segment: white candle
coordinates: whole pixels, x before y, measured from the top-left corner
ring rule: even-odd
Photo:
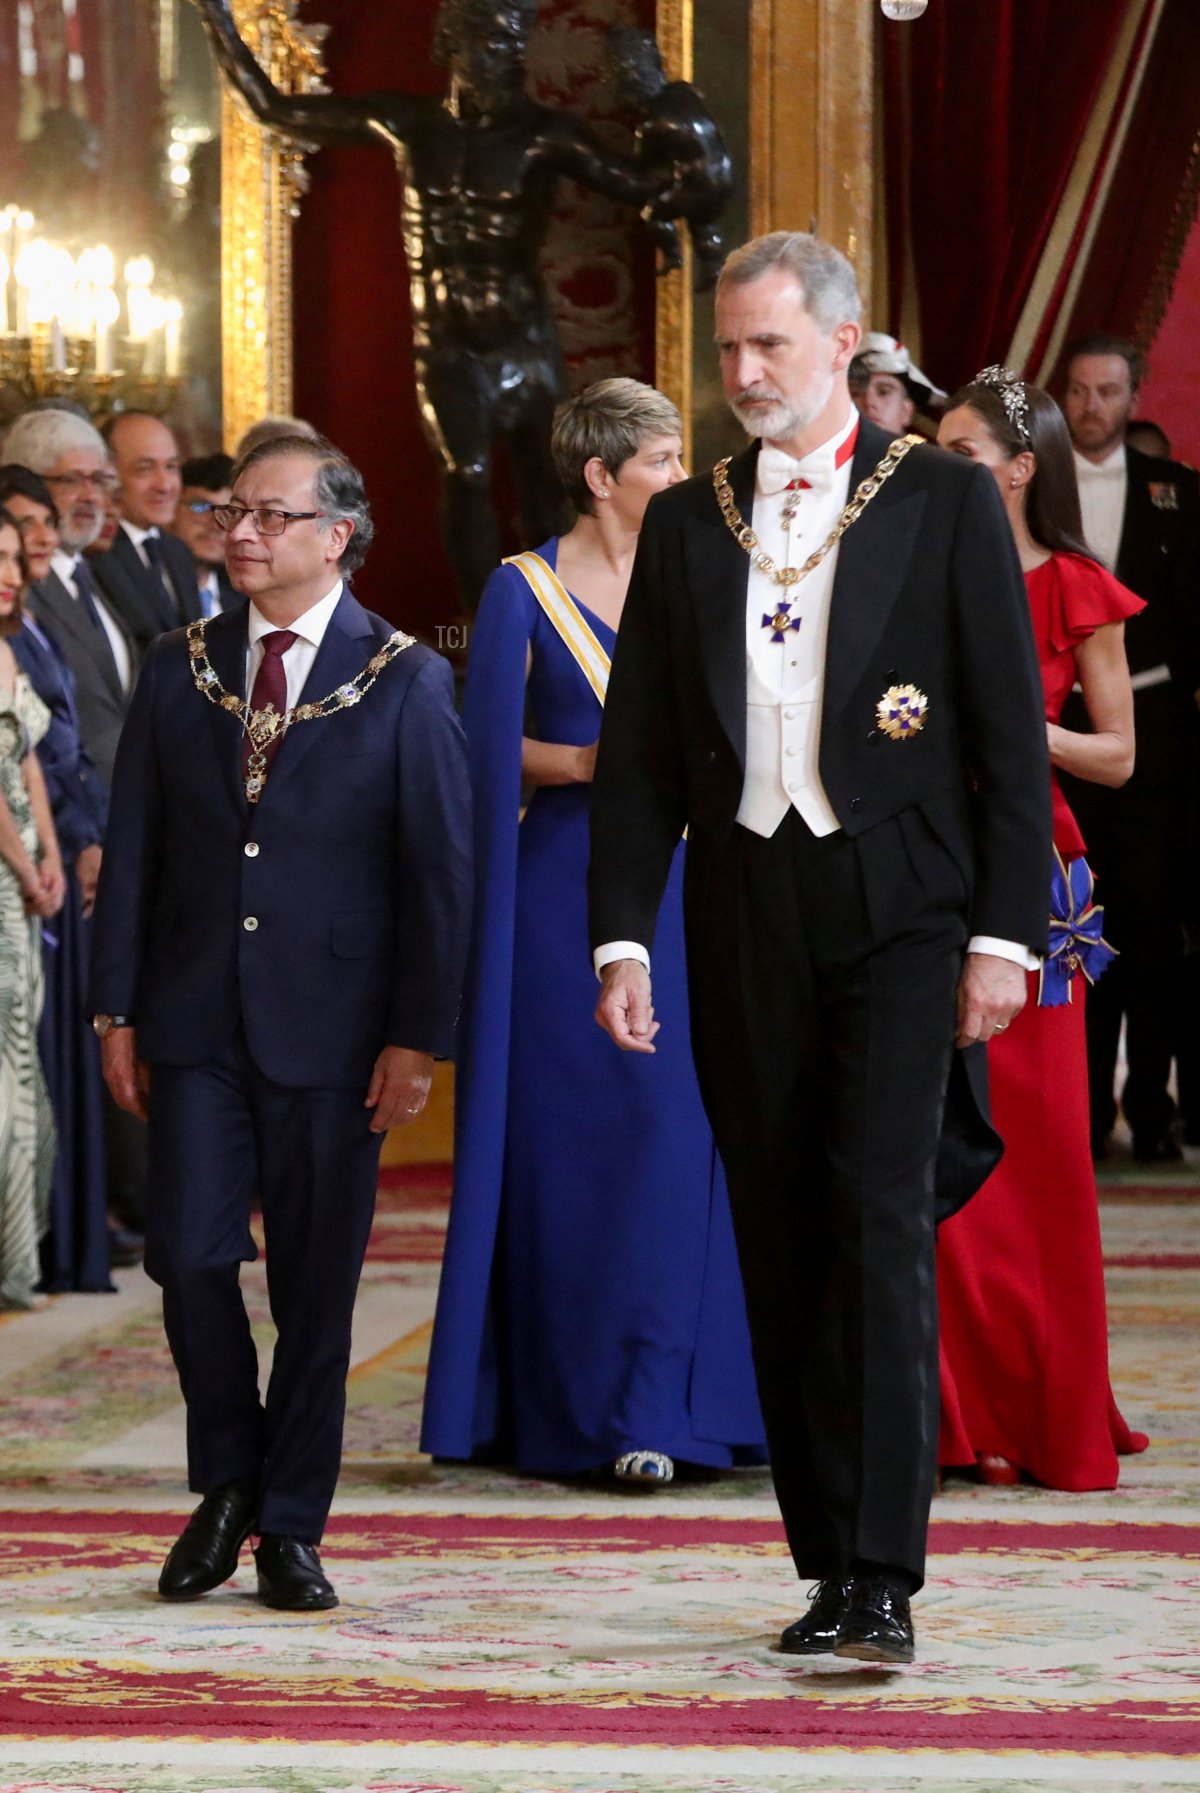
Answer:
[[[168,300],[165,307],[164,336],[165,372],[167,378],[178,378],[181,371],[181,336],[183,312],[182,304],[176,299]]]
[[[51,367],[55,373],[66,373],[66,345],[64,332],[59,316],[55,315],[51,321],[50,333]]]
[[[113,327],[119,318],[120,306],[116,293],[110,285],[97,290],[95,302],[95,370],[98,375],[110,375],[114,372]]]

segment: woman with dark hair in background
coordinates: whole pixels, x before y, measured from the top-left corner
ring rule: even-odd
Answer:
[[[43,1287],[51,1292],[111,1290],[106,1166],[99,1045],[85,1016],[85,991],[88,921],[95,895],[107,814],[107,792],[79,737],[71,673],[59,648],[25,604],[19,629],[7,638],[19,666],[49,713],[49,724],[37,748],[63,862],[65,887],[63,907],[43,939],[45,997],[39,1030],[40,1053],[59,1135],[47,1230],[42,1246]],[[0,468],[0,504],[18,524],[31,585],[46,576],[57,542],[57,511],[48,485],[29,469],[11,463]]]
[[[18,524],[0,507],[0,1311],[33,1308],[41,1303],[39,1242],[46,1225],[55,1143],[54,1121],[38,1052],[37,1030],[43,995],[41,922],[57,914],[63,901],[64,879],[45,787],[34,748],[48,727],[49,714],[20,669],[8,642],[21,626],[21,596],[28,577]]]
[[[534,1473],[569,1474],[605,1468],[625,1482],[658,1487],[672,1478],[676,1460],[716,1468],[766,1460],[726,1187],[699,1094],[688,1038],[682,914],[683,844],[678,847],[655,942],[655,1002],[671,1023],[651,1057],[617,1055],[592,1019],[598,992],[588,949],[586,882],[590,793],[607,677],[642,519],[651,496],[682,478],[680,416],[663,394],[628,378],[596,382],[557,413],[552,440],[556,464],[579,516],[570,532],[500,566],[488,581],[474,627],[464,705],[475,810],[476,908],[459,1048],[454,1192],[431,1352],[422,1443],[435,1456],[506,1463]],[[521,822],[522,784],[533,793]]]
[[[1057,771],[1116,787],[1128,780],[1134,760],[1133,701],[1124,649],[1124,621],[1144,606],[1091,556],[1084,544],[1070,440],[1062,414],[1049,394],[994,366],[952,397],[939,427],[939,444],[989,467],[1005,502],[1025,576],[1042,673],[1052,773],[1055,853],[1050,956],[1040,973],[1031,972],[1028,1004],[989,1049],[993,1120],[1006,1145],[1004,1159],[980,1192],[938,1234],[938,1275],[942,1349],[942,1420],[939,1459],[944,1467],[974,1466],[985,1483],[1013,1483],[1024,1474],[1049,1487],[1067,1490],[1112,1488],[1118,1480],[1117,1454],[1145,1449],[1147,1438],[1130,1432],[1114,1404],[1109,1379],[1106,1309],[1096,1187],[1090,1151],[1084,991],[1112,957],[1102,940],[1080,833],[1058,785]],[[1094,732],[1065,731],[1058,723],[1064,699],[1078,681]]]

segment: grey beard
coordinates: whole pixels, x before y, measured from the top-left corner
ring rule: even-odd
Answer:
[[[788,402],[781,400],[764,413],[755,414],[732,402],[730,407],[737,420],[748,433],[769,442],[782,442],[790,440],[807,428],[821,413],[828,403],[834,387],[834,376],[831,372],[821,378],[815,388],[802,400]]]

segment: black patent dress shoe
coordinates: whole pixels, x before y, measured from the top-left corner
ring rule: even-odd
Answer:
[[[798,1655],[830,1654],[834,1649],[841,1624],[846,1614],[853,1583],[851,1577],[837,1579],[825,1579],[818,1583],[807,1613],[784,1630],[777,1647],[781,1652]]]
[[[887,1580],[876,1576],[855,1577],[834,1647],[835,1656],[873,1663],[910,1664],[916,1656],[909,1598]]]
[[[236,1572],[241,1547],[255,1527],[257,1510],[256,1491],[247,1483],[235,1483],[205,1496],[167,1557],[159,1578],[158,1591],[162,1599],[179,1601],[194,1599],[222,1585]]]
[[[1134,1133],[1132,1137],[1132,1156],[1135,1162],[1148,1164],[1161,1163],[1176,1163],[1182,1161],[1183,1151],[1171,1131],[1162,1134],[1146,1133]]]
[[[339,1605],[338,1597],[322,1570],[318,1551],[311,1543],[291,1537],[267,1534],[262,1536],[255,1552],[259,1598],[267,1606],[278,1610],[304,1612],[328,1610]]]

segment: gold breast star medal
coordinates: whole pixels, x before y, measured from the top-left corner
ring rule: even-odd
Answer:
[[[928,697],[912,684],[889,687],[876,706],[876,725],[890,740],[899,741],[910,739],[924,727],[928,705]]]

